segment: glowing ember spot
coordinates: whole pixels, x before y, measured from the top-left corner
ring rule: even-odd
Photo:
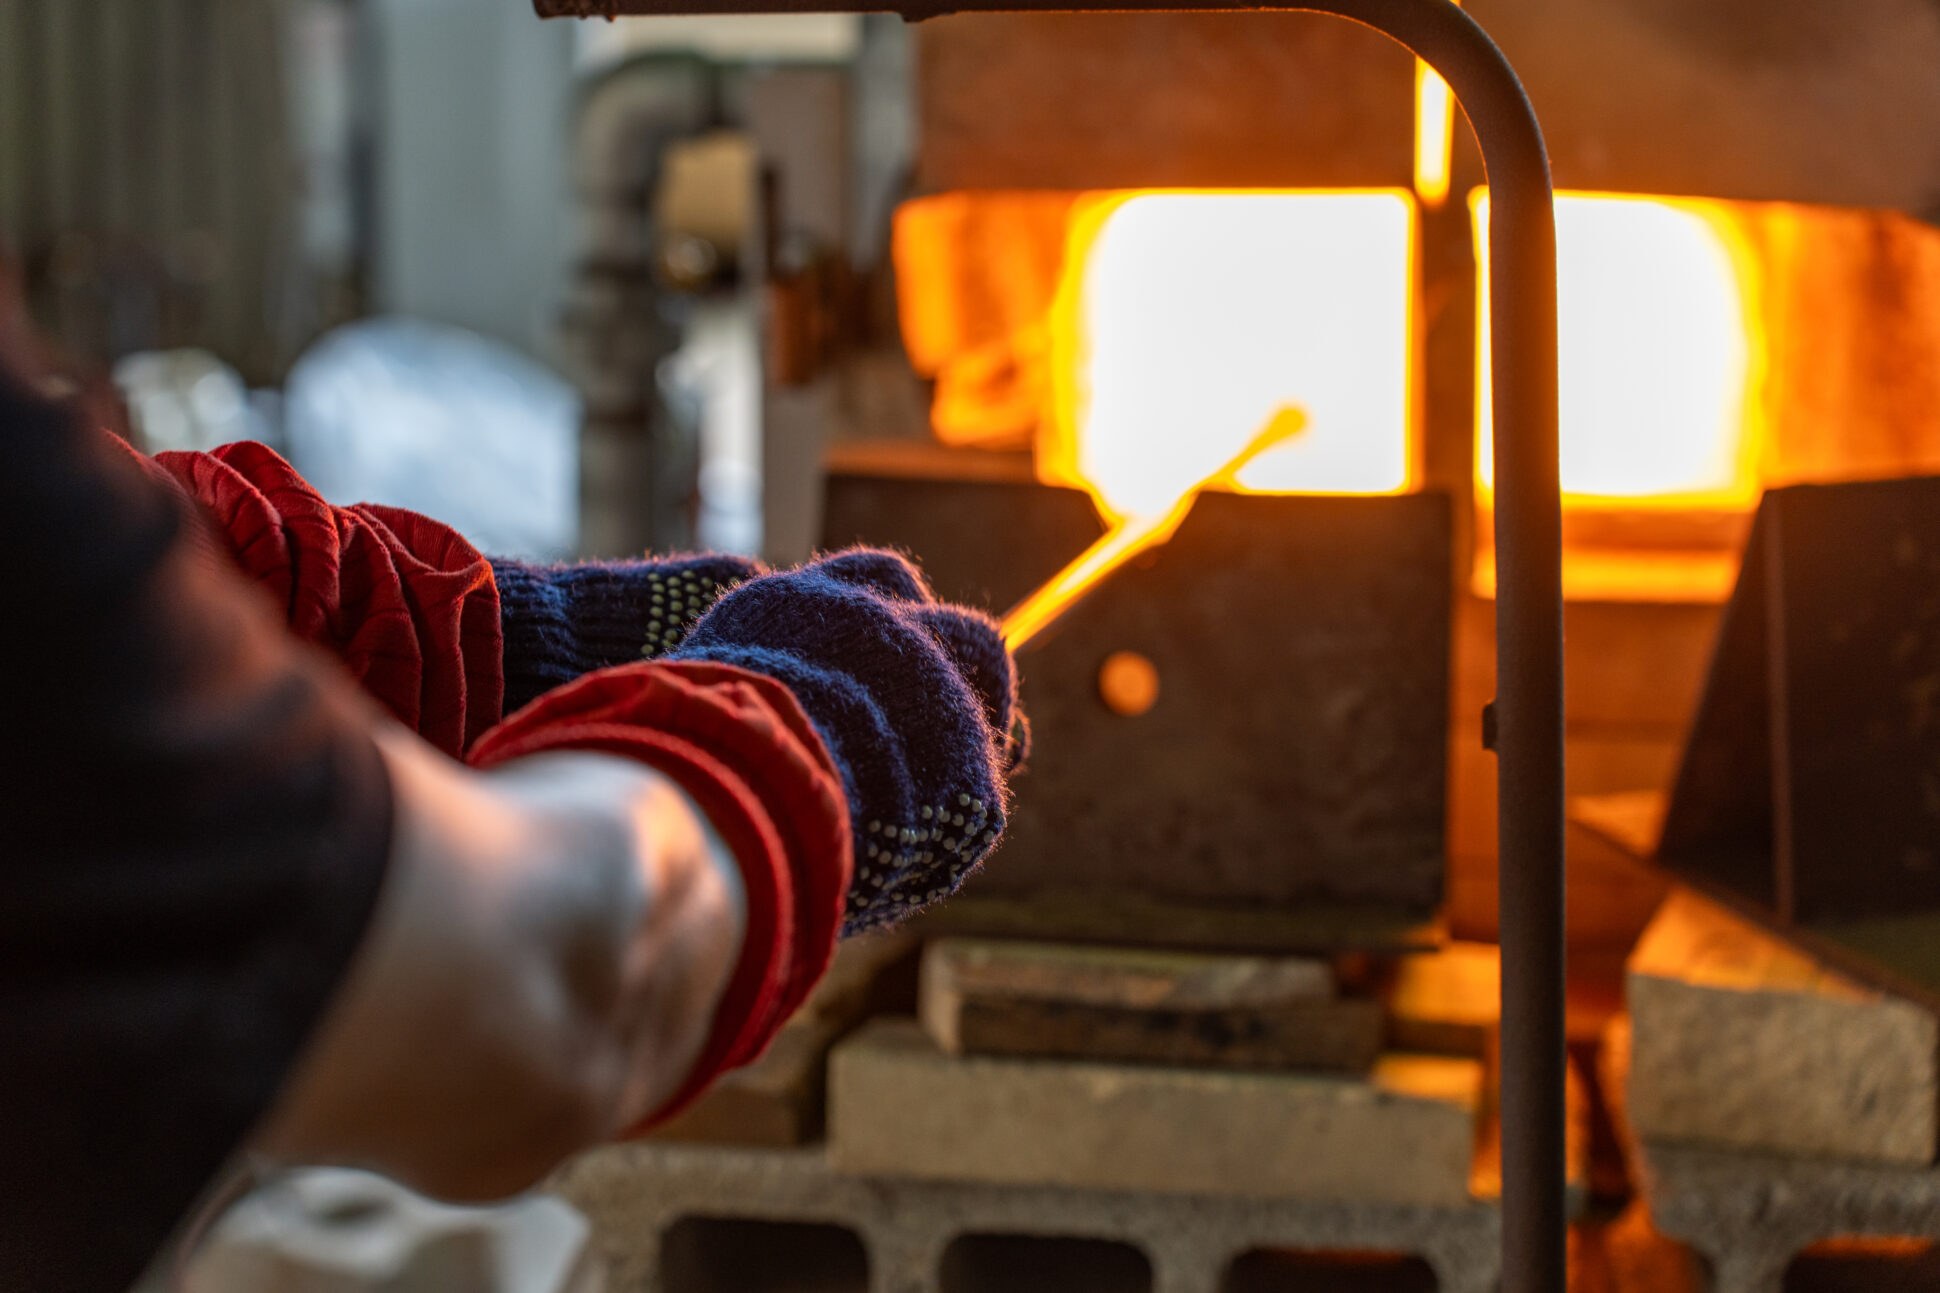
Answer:
[[[1656,509],[1746,511],[1759,494],[1758,454],[1762,438],[1758,391],[1765,347],[1756,322],[1752,258],[1723,204],[1678,199],[1572,194],[1557,199],[1561,483],[1566,508],[1578,511]],[[1478,262],[1477,433],[1476,475],[1481,502],[1492,495],[1493,456],[1487,316],[1487,200],[1479,193],[1474,201]]]
[[[1108,519],[1163,517],[1288,409],[1301,411],[1303,432],[1266,450],[1237,476],[1236,487],[1246,491],[1379,494],[1405,490],[1412,480],[1410,378],[1413,202],[1398,190],[1347,192],[1153,193],[1091,197],[1075,210],[1050,330],[1053,411],[1040,427],[1036,470],[1045,481],[1088,488]]]

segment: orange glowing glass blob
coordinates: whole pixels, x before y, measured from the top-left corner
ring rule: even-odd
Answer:
[[[1560,408],[1559,451],[1565,511],[1700,510],[1742,512],[1755,506],[1761,488],[1759,454],[1764,438],[1761,390],[1766,348],[1759,321],[1757,263],[1725,202],[1596,194],[1560,194],[1556,201]],[[1492,497],[1494,463],[1489,375],[1487,197],[1480,191],[1471,200],[1478,261],[1476,478],[1479,498],[1486,506]]]
[[[1049,330],[1052,409],[1040,426],[1035,459],[1041,480],[1089,489],[1107,520],[1159,518],[1229,465],[1277,420],[1298,413],[1299,435],[1278,437],[1236,472],[1232,487],[1243,491],[1379,494],[1406,490],[1414,478],[1411,394],[1414,204],[1402,190],[1315,192],[1159,192],[1092,196],[1075,208]]]
[[[1007,644],[1016,649],[1115,569],[1171,536],[1203,487],[1262,492],[1385,494],[1407,490],[1414,476],[1411,393],[1414,203],[1400,191],[1300,192],[1211,192],[1093,194],[1075,206],[1049,325],[1050,415],[1041,422],[1034,461],[1040,480],[1087,489],[1112,529],[1003,620]]]

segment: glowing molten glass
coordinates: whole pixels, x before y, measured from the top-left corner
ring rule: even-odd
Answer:
[[[1036,470],[1047,481],[1089,489],[1109,519],[1162,516],[1291,409],[1304,419],[1300,433],[1264,450],[1236,476],[1237,489],[1264,492],[1389,493],[1407,489],[1412,477],[1410,389],[1413,202],[1399,191],[1284,193],[1156,193],[1100,196],[1081,203],[1074,214],[1049,335],[1053,408],[1039,429]]]
[[[1413,477],[1411,343],[1413,202],[1395,191],[1271,193],[1253,191],[1114,194],[1084,197],[1073,211],[1048,331],[1051,404],[1039,427],[1035,467],[1041,480],[1087,489],[1114,529],[1006,619],[1007,634],[1016,646],[1127,559],[1170,537],[1202,486],[1244,491],[1379,494],[1407,489]]]

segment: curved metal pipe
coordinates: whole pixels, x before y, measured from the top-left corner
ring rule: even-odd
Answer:
[[[1533,110],[1512,67],[1477,23],[1449,0],[1316,0],[1268,6],[1182,0],[1107,0],[1095,6],[1080,0],[865,0],[846,9],[899,13],[911,21],[958,12],[1314,12],[1342,17],[1374,29],[1405,46],[1446,79],[1477,135],[1491,192],[1489,301],[1494,428],[1498,698],[1483,723],[1499,767],[1499,895],[1502,960],[1503,1293],[1562,1293],[1566,1283],[1562,626],[1555,255],[1553,196],[1545,147]],[[540,16],[590,16],[629,12],[733,13],[825,11],[829,0],[533,0]]]

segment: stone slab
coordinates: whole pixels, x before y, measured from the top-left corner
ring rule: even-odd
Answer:
[[[1269,1006],[1333,997],[1336,985],[1331,965],[1317,958],[1227,956],[1087,945],[1016,941],[944,939],[925,948],[925,983],[944,982],[963,995],[1047,1000],[1130,1009],[1226,1009]]]
[[[925,949],[919,1011],[926,1033],[950,1054],[1056,1057],[1213,1067],[1367,1071],[1381,1048],[1383,1020],[1379,1001],[1337,997],[1332,966],[1319,959],[1214,955],[1049,943],[943,939]]]
[[[1235,1257],[1263,1249],[1417,1254],[1433,1268],[1441,1293],[1490,1293],[1498,1286],[1500,1215],[1495,1200],[1470,1198],[1443,1207],[1296,1199],[1267,1200],[1114,1190],[1102,1191],[878,1178],[835,1172],[820,1148],[762,1149],[658,1144],[651,1141],[601,1147],[563,1167],[551,1185],[589,1216],[607,1293],[659,1293],[662,1238],[681,1219],[699,1217],[837,1225],[857,1235],[868,1255],[869,1293],[941,1293],[943,1253],[961,1235],[1108,1239],[1136,1247],[1152,1264],[1152,1293],[1208,1293],[1220,1287]]]
[[[1628,961],[1627,986],[1632,1042],[1626,1106],[1631,1128],[1644,1141],[1687,1142],[1920,1166],[1934,1161],[1940,1112],[1940,1021],[1920,1006],[1864,987],[1708,900],[1680,888],[1665,904]]]
[[[1022,895],[988,894],[973,885],[918,917],[911,926],[928,935],[1082,941],[1219,951],[1320,956],[1353,953],[1388,955],[1430,950],[1443,944],[1448,934],[1439,916],[1426,917],[1400,909],[1315,900],[1294,905],[1246,904],[1192,905],[1154,895],[1052,887]]]
[[[1367,1079],[1314,1075],[1122,1066],[1101,1063],[947,1056],[912,1021],[877,1020],[837,1047],[830,1060],[829,1150],[835,1168],[854,1175],[1233,1196],[1322,1198],[1410,1206],[1456,1206],[1470,1196],[1470,1174],[1484,1097],[1482,1065],[1469,1059],[1394,1054],[1382,1057]]]
[[[1621,1015],[1609,1023],[1599,1054],[1599,1076],[1639,1199],[1611,1231],[1609,1249],[1616,1293],[1806,1293],[1813,1289],[1856,1288],[1880,1291],[1932,1285],[1905,1282],[1907,1262],[1880,1264],[1882,1242],[1892,1246],[1940,1238],[1940,1170],[1638,1140],[1624,1107],[1631,1063],[1631,1024]],[[1811,1262],[1794,1265],[1799,1254],[1809,1253]]]

